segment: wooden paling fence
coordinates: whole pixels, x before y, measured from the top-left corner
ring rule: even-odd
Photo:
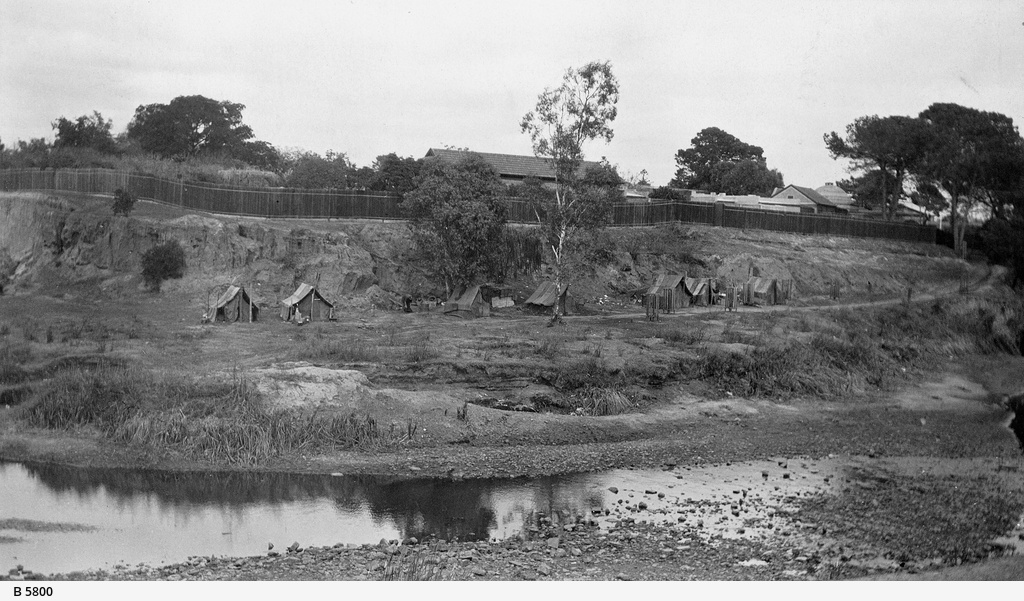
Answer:
[[[68,191],[89,194],[111,194],[120,187],[140,198],[207,212],[260,217],[292,218],[405,219],[399,196],[393,193],[346,190],[317,190],[286,188],[251,188],[171,179],[106,169],[66,169],[56,170],[10,169],[0,171],[0,190]],[[930,243],[936,243],[937,230],[929,226],[851,218],[843,216],[797,213],[729,207],[723,204],[682,201],[654,201],[638,203],[617,203],[613,205],[610,226],[650,226],[674,223],[690,223],[735,228],[850,237],[881,238]],[[506,200],[510,223],[537,224],[536,215],[528,202],[510,197]]]

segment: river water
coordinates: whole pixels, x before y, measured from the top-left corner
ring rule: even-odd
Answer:
[[[192,556],[252,556],[266,553],[271,541],[280,552],[295,541],[304,546],[371,543],[414,536],[464,540],[499,539],[514,536],[535,524],[541,513],[556,521],[595,516],[606,521],[625,515],[638,515],[637,504],[645,500],[644,519],[677,520],[674,508],[693,501],[716,500],[701,511],[715,509],[718,532],[728,535],[749,518],[747,508],[777,506],[788,496],[824,489],[837,466],[827,461],[780,467],[782,462],[751,463],[657,470],[621,470],[528,479],[481,479],[455,482],[435,479],[401,480],[357,476],[175,472],[80,468],[0,462],[0,570],[19,566],[46,574],[127,565],[181,562]],[[747,502],[743,518],[731,518],[728,509],[742,490]]]

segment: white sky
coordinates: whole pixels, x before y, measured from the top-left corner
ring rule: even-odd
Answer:
[[[544,88],[557,86],[566,68],[609,59],[620,84],[619,114],[612,143],[587,146],[587,159],[606,157],[625,175],[646,169],[653,184],[664,185],[675,173],[674,155],[700,130],[713,125],[764,149],[769,166],[781,170],[787,183],[816,187],[846,176],[844,165],[829,158],[821,137],[863,115],[915,115],[934,102],[950,102],[1009,115],[1018,125],[1024,122],[1024,2],[993,0],[715,1],[543,1],[285,2],[0,0],[0,140],[11,147],[17,139],[54,136],[50,123],[61,116],[72,118],[98,110],[122,132],[137,106],[194,94],[245,104],[244,119],[258,137],[279,147],[344,152],[360,167],[389,152],[420,158],[431,147],[450,145],[485,152],[531,154],[530,142],[518,125]]]

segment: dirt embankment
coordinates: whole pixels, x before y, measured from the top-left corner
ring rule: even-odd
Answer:
[[[411,248],[405,224],[296,222],[224,217],[190,213],[141,201],[130,217],[112,215],[110,201],[102,197],[56,196],[33,193],[0,193],[0,277],[9,293],[76,294],[92,290],[91,295],[106,295],[114,298],[134,295],[142,291],[141,258],[147,249],[169,240],[179,241],[185,252],[187,268],[184,279],[166,281],[163,292],[203,301],[231,284],[249,286],[261,302],[271,304],[291,293],[299,282],[313,282],[319,276],[321,290],[335,299],[377,286],[398,292],[422,284],[423,274],[405,266],[404,258]]]
[[[113,297],[136,295],[141,289],[141,255],[153,245],[176,239],[184,248],[188,267],[184,279],[167,281],[164,292],[203,301],[229,284],[247,284],[261,301],[272,306],[301,283],[320,279],[321,289],[333,299],[368,307],[362,296],[388,305],[404,294],[440,293],[417,261],[407,224],[364,221],[271,220],[199,214],[141,201],[129,217],[112,215],[110,199],[101,196],[49,195],[38,193],[1,193],[0,202],[0,277],[9,291],[53,293],[77,284],[95,285]],[[679,225],[656,228],[611,228],[596,240],[595,263],[572,284],[577,297],[593,306],[629,303],[628,292],[650,285],[659,273],[683,273],[741,283],[752,273],[792,281],[795,302],[827,297],[830,284],[837,283],[845,299],[903,294],[908,287],[924,290],[956,282],[969,268],[944,247],[879,240],[840,239]],[[512,283],[514,290],[525,298],[550,269],[546,266]]]

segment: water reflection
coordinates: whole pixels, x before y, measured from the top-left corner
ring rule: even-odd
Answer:
[[[180,561],[192,555],[251,555],[265,552],[268,541],[283,546],[296,541],[305,546],[371,542],[409,537],[472,540],[513,536],[534,520],[537,513],[580,515],[603,503],[598,483],[585,475],[541,479],[444,481],[428,479],[404,480],[359,476],[229,473],[180,473],[145,470],[86,469],[52,465],[0,463],[0,520],[17,519],[85,524],[98,528],[93,532],[23,532],[0,528],[0,535],[23,539],[0,544],[0,570],[21,563],[29,569],[46,573],[115,565]]]

